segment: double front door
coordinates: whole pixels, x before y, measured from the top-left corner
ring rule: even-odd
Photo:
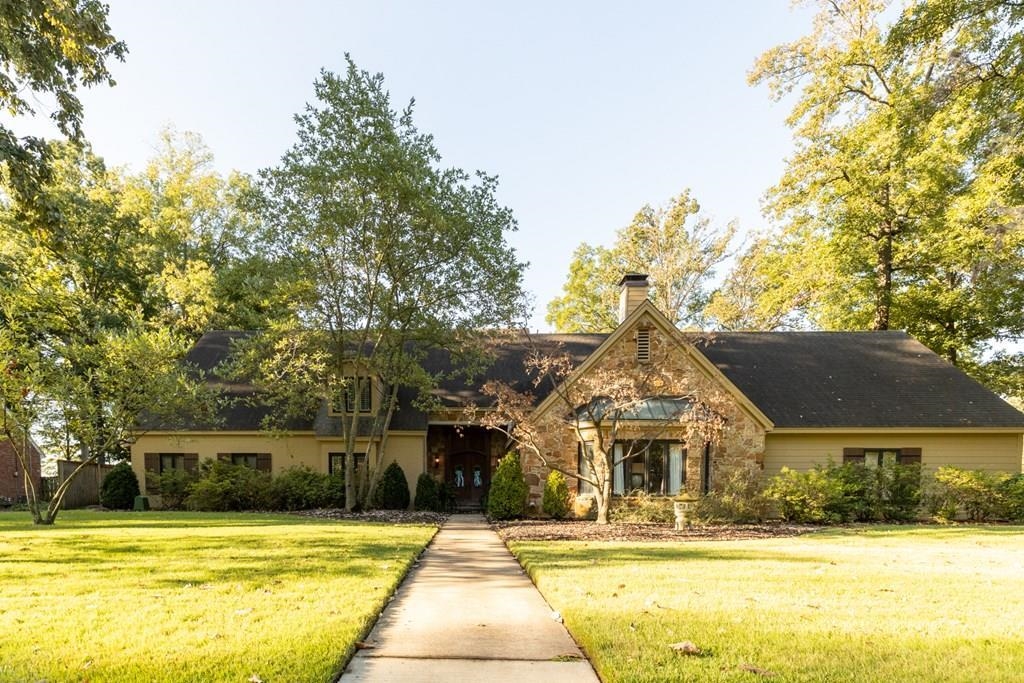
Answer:
[[[453,491],[458,503],[465,504],[478,504],[489,488],[490,476],[488,459],[484,454],[476,452],[462,452],[451,455],[448,459],[448,465],[446,473],[446,481]]]

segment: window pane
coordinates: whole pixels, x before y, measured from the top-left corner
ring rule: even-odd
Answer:
[[[665,449],[665,444],[662,442],[655,442],[650,444],[646,452],[647,476],[647,487],[646,491],[651,494],[660,494],[664,493],[663,488],[666,456]]]
[[[621,444],[614,445],[614,456],[613,460],[615,461],[613,480],[613,494],[622,496],[625,492],[625,463],[621,461],[623,454],[623,449]]]
[[[579,473],[583,476],[590,476],[592,471],[588,457],[592,458],[593,452],[593,447],[592,443],[588,442],[580,446],[580,456]],[[580,494],[592,494],[594,491],[594,486],[588,482],[580,480],[578,489]]]
[[[669,444],[669,469],[667,492],[670,495],[675,495],[679,493],[685,480],[685,452],[682,444]]]

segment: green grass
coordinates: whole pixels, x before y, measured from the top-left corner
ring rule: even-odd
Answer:
[[[558,610],[604,681],[750,681],[763,677],[740,668],[749,665],[775,674],[771,681],[1019,681],[1024,671],[1024,527],[880,527],[828,530],[801,537],[771,540],[649,544],[561,542],[518,542],[511,546],[553,608]],[[705,651],[703,656],[680,656],[668,646],[690,640]]]
[[[324,521],[284,515],[65,512],[54,527],[33,527],[27,514],[0,513],[0,681],[246,681],[254,676],[264,681],[329,681],[337,674],[414,559],[436,531],[434,527],[378,525]]]

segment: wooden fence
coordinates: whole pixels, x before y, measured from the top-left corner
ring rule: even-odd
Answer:
[[[91,464],[85,466],[72,482],[65,495],[62,507],[66,509],[83,507],[99,504],[99,492],[102,481],[114,466]],[[81,463],[73,461],[57,460],[59,482],[64,482]]]

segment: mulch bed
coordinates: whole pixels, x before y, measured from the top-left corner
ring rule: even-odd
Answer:
[[[723,540],[742,540],[798,536],[822,528],[817,526],[774,523],[739,525],[694,525],[678,532],[670,525],[629,523],[619,523],[599,525],[591,521],[524,520],[492,522],[492,527],[504,541],[556,540],[591,542],[596,541],[657,542]]]

